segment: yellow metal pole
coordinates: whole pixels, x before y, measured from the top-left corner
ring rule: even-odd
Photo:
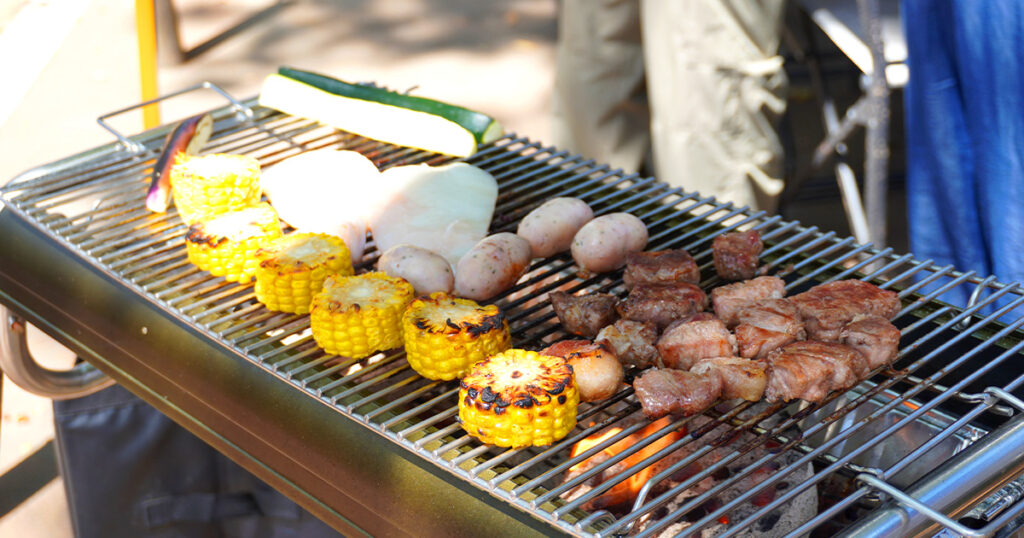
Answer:
[[[142,101],[147,101],[158,97],[156,24],[155,17],[154,0],[136,0],[135,4],[139,59]],[[161,124],[158,104],[152,104],[143,108],[143,120],[145,129],[150,129]]]

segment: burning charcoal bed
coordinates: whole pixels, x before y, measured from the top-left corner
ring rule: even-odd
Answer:
[[[26,172],[0,190],[0,296],[5,324],[0,355],[21,357],[17,330],[27,320],[64,343],[86,360],[343,533],[352,534],[440,536],[493,534],[499,528],[502,535],[659,536],[883,535],[896,536],[958,528],[958,518],[986,502],[985,518],[970,521],[987,533],[1011,529],[1024,504],[985,500],[1024,471],[1024,390],[1024,298],[1019,287],[855,243],[852,239],[688,193],[510,134],[466,159],[493,174],[500,188],[491,232],[513,232],[522,216],[552,197],[583,198],[598,215],[627,211],[648,224],[648,251],[679,251],[680,272],[649,266],[623,282],[623,271],[581,276],[569,253],[534,260],[517,284],[493,300],[506,314],[515,346],[535,351],[574,336],[562,328],[548,298],[552,292],[606,294],[597,321],[580,329],[629,355],[627,381],[658,364],[657,339],[678,316],[710,316],[716,290],[732,285],[713,270],[715,238],[738,231],[758,241],[732,252],[741,277],[761,276],[769,289],[752,301],[794,298],[824,282],[869,281],[885,291],[869,298],[893,329],[869,320],[842,333],[857,313],[813,294],[796,299],[799,315],[816,323],[809,332],[877,352],[870,375],[847,390],[845,381],[813,403],[725,400],[694,416],[645,417],[630,386],[604,401],[580,404],[576,427],[554,445],[519,449],[490,447],[465,434],[457,420],[458,381],[429,381],[412,370],[399,349],[356,360],[324,354],[313,342],[307,317],[267,311],[255,300],[252,287],[210,276],[188,264],[183,244],[186,228],[173,209],[162,215],[145,210],[147,179],[170,125]],[[204,152],[248,153],[266,167],[296,154],[328,147],[360,151],[382,169],[401,164],[448,162],[446,157],[390,146],[257,106],[252,99],[213,111],[214,132]],[[774,320],[724,319],[726,326],[784,327],[792,309],[774,304]],[[940,297],[954,287],[978,292],[968,308],[949,306]],[[358,270],[373,268],[377,255],[372,243]],[[937,512],[928,516],[910,508],[920,500]],[[53,375],[4,367],[13,376]],[[849,300],[857,300],[857,284],[842,284]],[[670,297],[683,297],[683,305],[661,305]],[[898,356],[887,367],[895,341]]]

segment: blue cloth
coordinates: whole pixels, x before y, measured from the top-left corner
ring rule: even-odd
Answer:
[[[961,271],[974,270],[982,276],[993,274],[1004,282],[1024,280],[1024,3],[1020,0],[903,0],[903,18],[907,41],[910,78],[905,93],[907,152],[907,187],[910,248],[919,258],[933,258],[938,265],[952,264]],[[954,292],[943,299],[963,306],[974,286],[962,286]]]

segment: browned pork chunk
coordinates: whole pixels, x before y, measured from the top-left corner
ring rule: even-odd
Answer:
[[[859,280],[850,279],[832,282],[816,286],[805,292],[790,297],[803,317],[808,338],[821,341],[836,342],[840,339],[840,331],[858,315],[866,316],[873,315],[891,319],[899,312],[901,304],[896,293]]]
[[[810,402],[821,402],[830,391],[849,388],[854,385],[869,372],[866,359],[858,351],[841,344],[812,341],[804,341],[790,344],[769,354],[767,371],[768,379],[765,396],[770,402],[787,401],[798,398]]]
[[[589,338],[593,338],[602,328],[614,322],[619,317],[615,308],[618,298],[612,294],[597,293],[575,296],[565,292],[556,291],[549,294],[551,304],[563,327],[568,332]]]
[[[700,280],[699,268],[693,257],[686,251],[682,249],[647,252],[639,252],[628,254],[626,268],[623,275],[623,281],[626,289],[632,289],[636,284],[643,283],[672,282],[688,282],[692,284],[699,284]]]
[[[602,329],[595,339],[595,343],[607,346],[619,359],[625,365],[631,365],[643,369],[658,364],[659,356],[655,344],[658,338],[658,331],[656,325],[652,323],[620,319],[613,324]]]
[[[636,395],[640,402],[645,415],[652,419],[661,417],[670,413],[681,414],[688,416],[700,413],[712,406],[721,395],[722,385],[720,376],[711,374],[695,374],[687,371],[668,369],[649,369],[641,374],[633,383]]]
[[[616,307],[621,317],[629,320],[651,322],[663,329],[673,322],[705,309],[708,303],[707,296],[698,286],[684,282],[674,283],[649,283],[637,284],[625,299],[621,300]]]
[[[717,357],[698,361],[689,371],[695,374],[713,373],[720,377],[722,384],[722,398],[727,399],[739,398],[750,401],[758,401],[763,397],[767,383],[766,362],[735,357]]]
[[[845,326],[840,335],[840,342],[857,350],[867,359],[870,369],[874,369],[892,362],[897,356],[900,337],[900,330],[885,318],[880,316],[864,316],[855,318],[852,322]]]
[[[763,244],[759,233],[755,229],[743,232],[726,233],[715,238],[712,245],[713,262],[719,276],[725,280],[745,280],[754,277],[757,272],[759,257],[763,249]]]
[[[746,281],[720,286],[711,290],[711,300],[716,315],[725,322],[727,326],[734,327],[739,321],[738,316],[743,309],[756,302],[774,298],[782,298],[785,293],[785,282],[780,278],[772,276],[763,276]]]
[[[657,342],[657,348],[665,366],[671,368],[687,370],[700,359],[727,356],[734,356],[735,342],[732,335],[721,321],[717,319],[706,320],[678,322],[674,323],[667,328]]]
[[[738,324],[734,329],[738,350],[738,354],[742,357],[763,359],[772,351],[784,345],[806,338],[803,322],[795,305],[785,298],[761,300],[743,309],[737,316]]]

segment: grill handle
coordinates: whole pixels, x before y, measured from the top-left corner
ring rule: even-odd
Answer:
[[[27,333],[25,321],[0,304],[0,319],[3,323],[0,333],[0,372],[7,375],[17,386],[31,393],[52,399],[61,400],[86,396],[114,384],[114,380],[88,363],[82,363],[69,370],[58,371],[48,369],[42,366],[31,356],[27,344]]]
[[[1024,471],[1024,413],[1020,413],[998,429],[976,442],[905,491],[901,491],[870,475],[857,478],[869,485],[893,495],[894,501],[873,512],[855,526],[842,534],[844,538],[886,536],[931,536],[937,529],[936,516],[959,513],[999,489],[1009,480]],[[959,529],[962,536],[980,536],[1007,523],[1007,519],[1022,510],[1018,508],[1002,515],[979,532],[964,528]],[[932,514],[922,513],[918,508],[930,509]]]
[[[116,137],[126,149],[134,153],[141,153],[146,150],[145,146],[127,137],[111,126],[105,120],[123,113],[140,108],[174,97],[202,89],[209,89],[215,91],[231,103],[232,107],[235,111],[239,121],[251,120],[254,116],[253,110],[232,96],[226,91],[212,82],[205,81],[198,84],[146,101],[133,105],[99,116],[96,121],[105,129]]]

